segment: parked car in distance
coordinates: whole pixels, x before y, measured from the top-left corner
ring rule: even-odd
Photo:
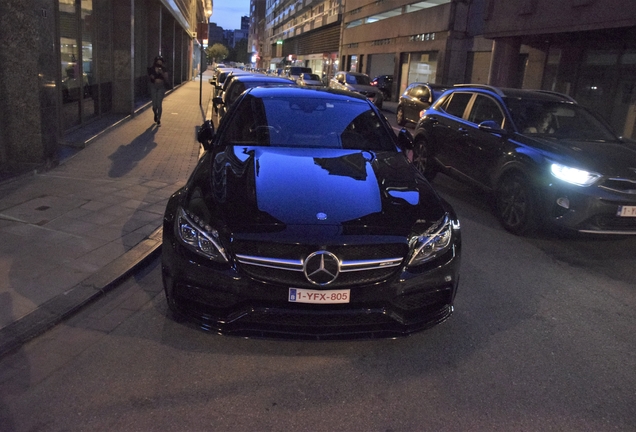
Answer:
[[[390,100],[392,95],[393,75],[379,75],[372,79],[370,83],[371,85],[376,87],[381,90],[383,94],[384,100]]]
[[[250,88],[261,86],[289,86],[296,87],[297,83],[287,78],[270,76],[262,74],[253,74],[251,75],[238,75],[232,79],[223,95],[218,97],[213,97],[213,104],[215,109],[221,118],[226,113],[229,108],[239,97],[244,91]]]
[[[381,90],[371,85],[369,76],[365,74],[356,72],[345,72],[341,71],[336,73],[329,83],[329,87],[331,88],[355,92],[363,95],[373,102],[380,110],[383,105],[383,96]]]
[[[293,66],[286,66],[284,69],[284,75],[289,78],[293,80],[297,80],[303,72],[304,73],[311,73],[313,72],[311,68],[307,67]]]
[[[515,234],[529,233],[542,227],[593,234],[636,234],[636,147],[635,142],[617,137],[604,120],[565,95],[539,90],[504,89],[480,85],[462,85],[448,90],[425,113],[415,128],[413,156],[415,164],[431,180],[438,171],[493,193],[496,213],[503,227]]]
[[[227,77],[231,75],[241,74],[245,74],[246,72],[240,69],[236,68],[217,68],[213,77],[210,81],[210,84],[214,86],[213,94],[216,96],[220,95],[222,92],[224,83]]]
[[[302,73],[296,81],[300,87],[314,88],[324,88],[326,87],[319,75],[311,73]]]
[[[185,186],[170,197],[166,208],[163,227],[162,274],[167,302],[172,313],[192,318],[204,329],[240,336],[325,339],[389,337],[403,336],[432,326],[450,317],[458,284],[461,255],[460,224],[451,206],[440,197],[399,148],[410,145],[411,133],[403,129],[397,136],[383,114],[365,96],[329,89],[319,91],[297,87],[254,87],[242,93],[215,130],[210,120],[204,123],[197,137],[206,149]]]
[[[422,111],[428,109],[439,96],[450,87],[437,84],[418,82],[414,82],[409,84],[398,100],[398,105],[396,109],[396,118],[398,125],[403,126],[409,123],[416,124],[420,119]]]

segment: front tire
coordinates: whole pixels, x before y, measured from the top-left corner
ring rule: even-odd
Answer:
[[[412,160],[418,170],[424,175],[427,180],[431,181],[437,176],[437,171],[434,166],[430,146],[425,138],[420,137],[415,140],[413,150],[413,158]]]
[[[519,235],[530,233],[536,230],[538,226],[538,216],[536,200],[534,192],[531,188],[528,178],[523,175],[518,173],[508,175],[501,179],[496,191],[496,212],[502,226],[508,231],[514,234]]]

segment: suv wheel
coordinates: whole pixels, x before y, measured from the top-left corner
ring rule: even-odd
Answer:
[[[404,117],[404,111],[402,106],[398,106],[396,112],[396,120],[398,125],[400,126],[404,126],[406,123],[406,121]]]
[[[518,235],[534,231],[537,227],[537,216],[536,201],[532,190],[526,177],[518,173],[513,173],[502,178],[496,191],[496,209],[497,215],[503,227],[510,232]]]
[[[430,156],[431,154],[427,140],[423,137],[419,137],[414,141],[413,154],[413,162],[418,170],[424,175],[427,180],[432,181],[435,177],[437,173],[434,167]]]

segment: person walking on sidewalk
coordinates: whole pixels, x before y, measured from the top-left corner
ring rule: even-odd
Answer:
[[[150,90],[152,102],[152,107],[154,115],[154,120],[159,127],[161,125],[162,105],[166,90],[169,89],[169,77],[162,56],[156,56],[152,67],[148,68],[148,72],[150,83]]]

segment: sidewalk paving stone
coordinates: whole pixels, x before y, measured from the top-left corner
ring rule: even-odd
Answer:
[[[49,329],[113,287],[140,265],[160,253],[163,211],[170,195],[183,186],[199,159],[200,146],[196,139],[196,132],[203,121],[208,118],[212,88],[207,84],[212,71],[203,74],[204,87],[200,88],[198,79],[185,83],[166,95],[161,126],[154,125],[152,111],[143,106],[135,115],[120,119],[97,136],[84,138],[83,145],[77,132],[73,134],[72,142],[83,149],[69,153],[69,158],[50,171],[25,175],[0,182],[0,356],[19,347],[25,342]],[[199,106],[199,90],[203,91],[204,107]]]

